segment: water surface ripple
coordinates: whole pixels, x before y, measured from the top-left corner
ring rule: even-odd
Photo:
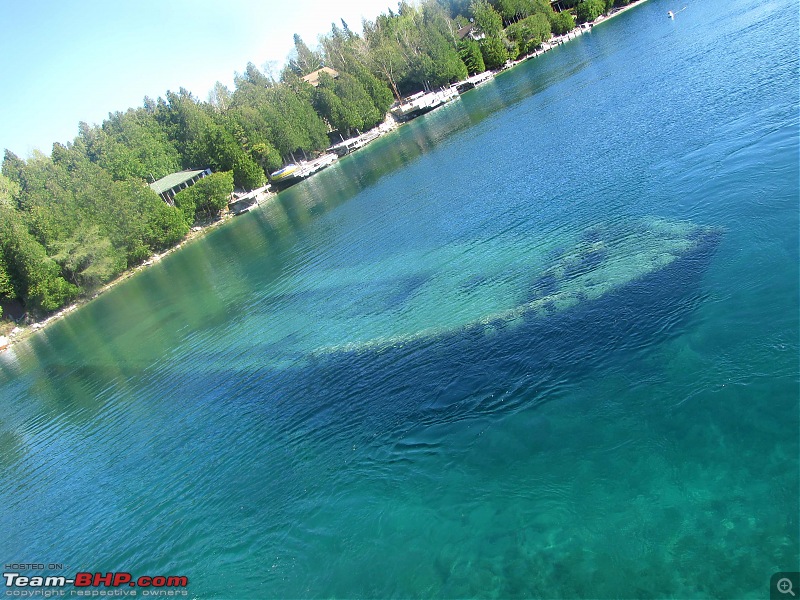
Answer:
[[[798,13],[789,0],[692,1],[671,21],[665,0],[652,0],[397,131],[149,269],[0,358],[0,553],[6,561],[60,562],[75,570],[188,575],[190,596],[201,598],[544,597],[549,598],[764,597],[772,572],[798,569],[798,384]]]

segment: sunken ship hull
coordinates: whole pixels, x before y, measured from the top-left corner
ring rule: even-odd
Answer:
[[[620,232],[619,245],[603,230],[589,230],[577,245],[560,253],[545,270],[532,272],[524,284],[528,296],[517,305],[453,327],[433,328],[408,334],[320,348],[304,356],[297,355],[291,367],[273,370],[270,387],[274,392],[274,413],[291,422],[304,418],[308,398],[330,397],[334,403],[348,397],[347,409],[330,406],[324,412],[324,427],[336,423],[354,433],[396,422],[423,426],[500,412],[507,414],[525,405],[556,400],[564,381],[572,385],[608,367],[632,366],[659,345],[680,334],[704,297],[701,282],[716,252],[723,232],[717,228],[660,222],[646,224],[629,235]],[[412,297],[395,296],[392,301],[413,304]],[[264,346],[262,356],[266,359],[276,348]],[[472,277],[466,283],[479,286],[487,283]],[[421,294],[424,283],[415,288]]]

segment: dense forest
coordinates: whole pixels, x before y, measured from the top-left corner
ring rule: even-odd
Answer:
[[[266,183],[267,174],[287,161],[328,148],[331,132],[345,137],[381,123],[393,101],[418,90],[439,88],[487,69],[494,69],[537,48],[552,35],[566,33],[578,23],[592,20],[615,5],[614,0],[560,0],[569,10],[555,13],[548,0],[425,0],[417,6],[401,1],[397,10],[363,23],[363,35],[355,34],[344,21],[319,38],[317,47],[312,49],[297,35],[287,64],[277,77],[261,71],[251,63],[234,77],[234,90],[217,83],[203,102],[182,88],[155,100],[145,97],[143,106],[112,114],[100,125],[79,124],[77,137],[65,145],[55,143],[50,157],[39,152],[24,160],[6,149],[0,177],[0,305],[16,302],[36,316],[53,311],[181,240],[196,221],[218,216],[233,188],[254,189]],[[167,204],[146,184],[178,170],[210,167],[214,174],[176,196],[174,206]],[[336,70],[337,77],[322,74],[314,87],[301,78],[325,66]]]

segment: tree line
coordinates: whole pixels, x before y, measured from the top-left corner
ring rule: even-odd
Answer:
[[[55,143],[50,156],[37,152],[25,160],[6,149],[0,176],[0,304],[17,300],[29,311],[39,314],[56,310],[80,294],[88,294],[127,269],[178,243],[196,222],[217,217],[234,187],[254,190],[267,182],[267,174],[288,162],[329,147],[333,131],[345,138],[380,124],[392,103],[408,93],[445,86],[475,73],[496,68],[535,49],[555,34],[567,33],[579,22],[593,19],[613,6],[616,0],[562,0],[571,10],[555,14],[548,0],[425,0],[417,6],[401,1],[396,9],[363,22],[363,34],[354,33],[344,21],[319,38],[317,47],[311,49],[297,34],[286,67],[276,76],[248,63],[243,72],[234,74],[234,90],[218,82],[204,102],[182,88],[154,100],[146,96],[142,106],[111,114],[99,125],[79,124],[77,137],[64,145]],[[166,203],[146,184],[179,170],[210,167],[215,173],[176,195],[174,206]],[[324,66],[333,69],[337,75],[321,74],[315,87],[301,79]]]

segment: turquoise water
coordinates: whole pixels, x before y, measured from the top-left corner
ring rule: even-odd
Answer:
[[[136,575],[187,575],[190,595],[197,598],[412,597],[761,598],[774,571],[799,569],[800,419],[798,408],[798,10],[793,2],[693,1],[671,22],[665,13],[681,6],[651,0],[564,46],[499,76],[491,83],[416,121],[185,248],[0,358],[0,554],[5,562],[63,562],[67,571],[129,571]]]

